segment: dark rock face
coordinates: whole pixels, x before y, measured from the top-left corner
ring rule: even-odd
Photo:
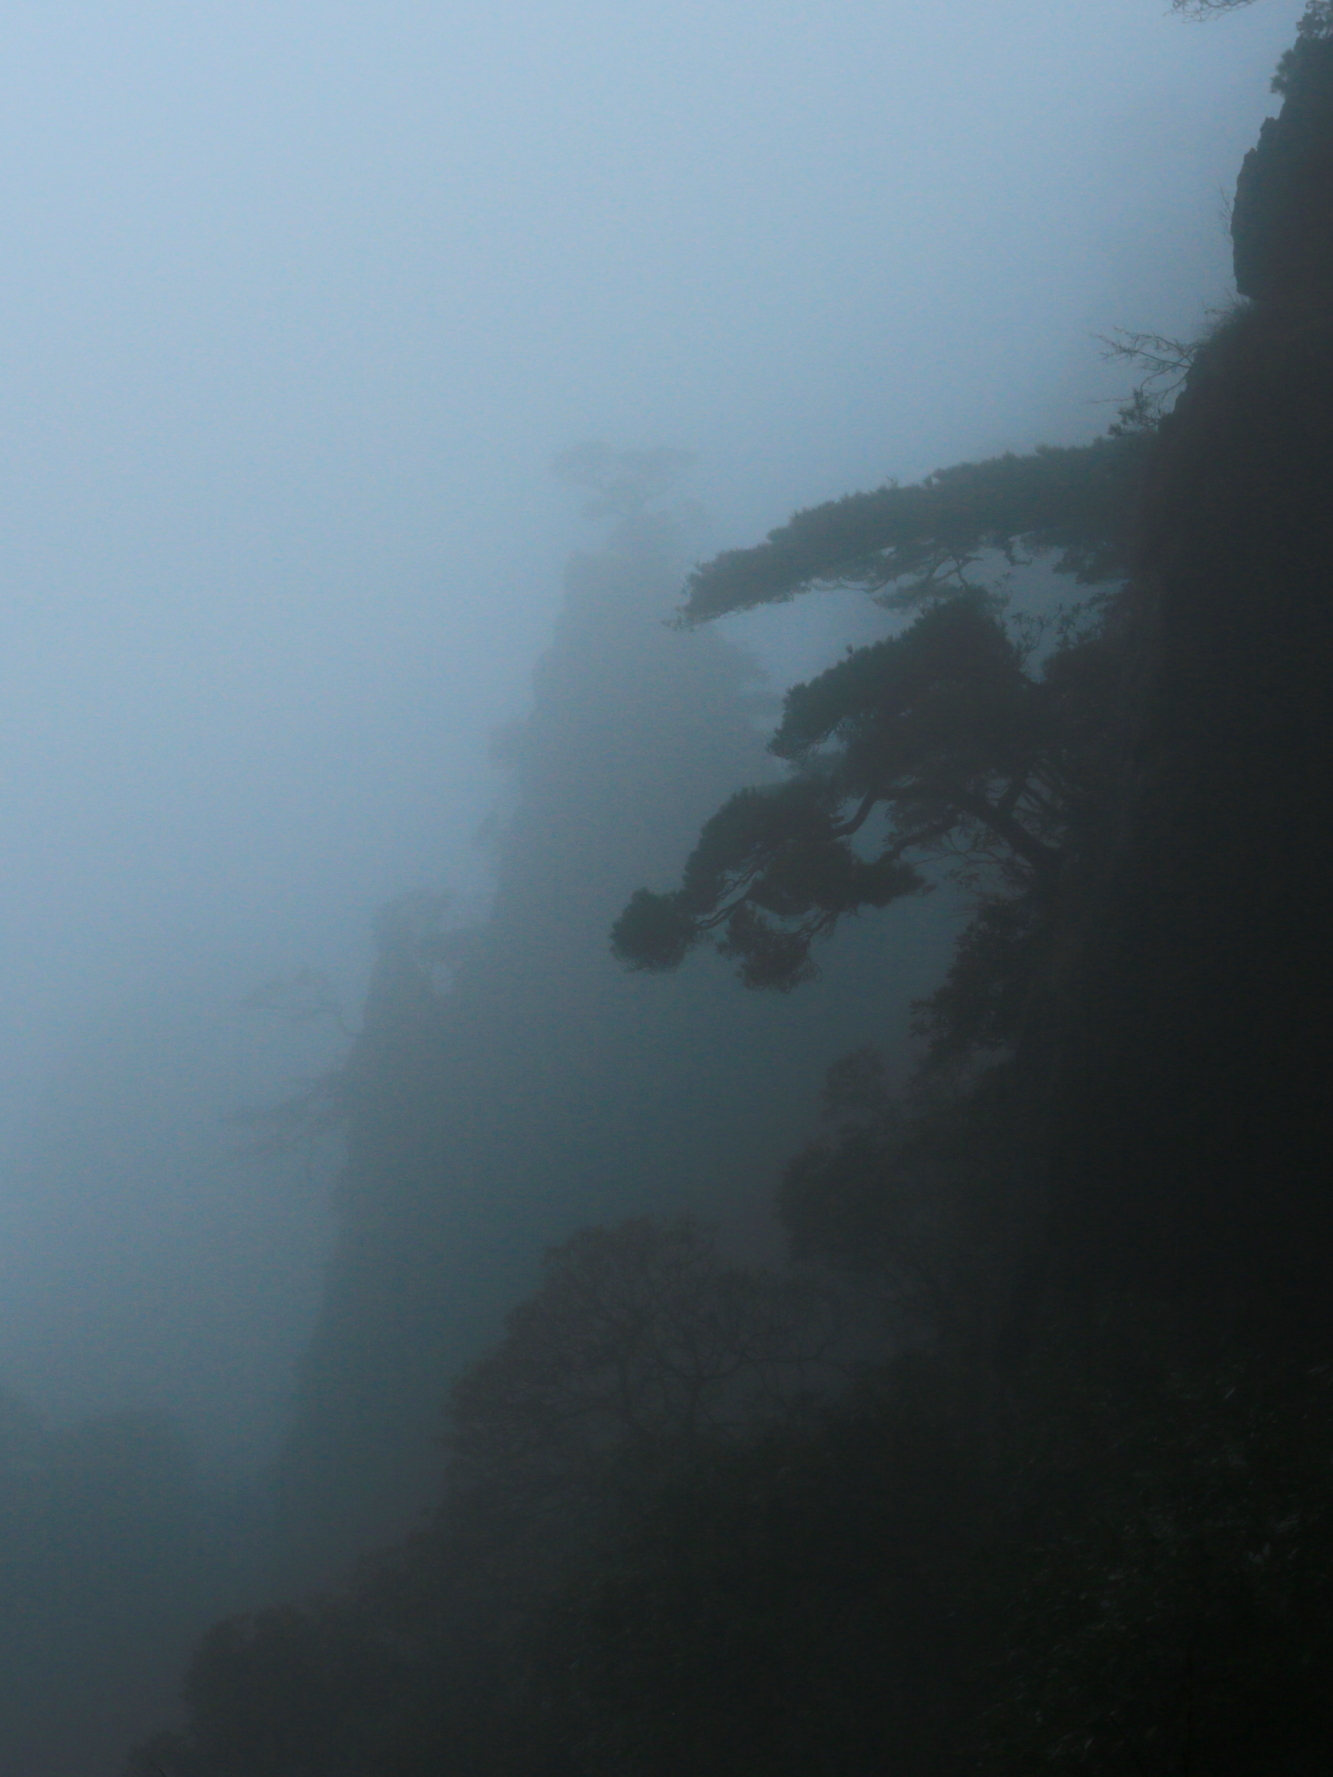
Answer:
[[[1283,63],[1274,87],[1286,95],[1281,115],[1264,123],[1258,145],[1246,155],[1238,180],[1232,222],[1235,278],[1239,294],[1259,301],[1326,305],[1333,300],[1333,35],[1314,34],[1327,25],[1305,31]]]
[[[1252,299],[1201,349],[1176,412],[1164,423],[1142,518],[1132,720],[1118,817],[1090,897],[1069,1045],[1056,1086],[1052,1176],[1056,1247],[1079,1281],[1154,1293],[1183,1306],[1204,1332],[1296,1355],[1333,1348],[1333,469],[1333,40],[1309,38],[1284,65],[1288,103],[1244,164],[1235,211],[1238,284]]]
[[[1329,1016],[1333,981],[1333,327],[1292,336],[1254,310],[1211,346],[1165,435],[1149,508],[1144,577],[1148,602],[1145,672],[1119,845],[1110,867],[1105,924],[1087,1012],[1103,1052],[1089,1089],[1102,1141],[1092,1213],[1101,1260],[1145,1266],[1170,1293],[1200,1291],[1216,1312],[1265,1326],[1326,1316],[1333,1243],[1333,1061]]]

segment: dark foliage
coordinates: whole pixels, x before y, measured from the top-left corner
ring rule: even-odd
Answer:
[[[450,1769],[518,1777],[659,1777],[675,1771],[844,1774],[901,1768],[925,1777],[1072,1767],[1104,1774],[1317,1772],[1333,1752],[1333,1515],[1326,1483],[1333,1433],[1326,1375],[1275,1374],[1243,1360],[1198,1362],[1178,1329],[1147,1330],[1140,1309],[1128,1303],[1078,1342],[1044,1339],[1021,1371],[1001,1376],[925,1355],[876,1366],[844,1397],[798,1415],[767,1410],[717,1436],[657,1439],[653,1464],[622,1462],[639,1445],[632,1418],[610,1439],[602,1400],[588,1414],[598,1457],[564,1458],[581,1404],[557,1424],[544,1387],[520,1445],[520,1476],[544,1446],[567,1481],[556,1490],[464,1466],[436,1525],[375,1564],[339,1596],[220,1624],[199,1647],[186,1689],[187,1729],[158,1737],[129,1760],[128,1777],[420,1777]],[[509,1401],[504,1442],[522,1430],[520,1397],[483,1367],[464,1390],[463,1418],[494,1390]],[[567,1485],[599,1471],[609,1490],[589,1515]],[[641,1247],[645,1228],[591,1233],[589,1238]]]
[[[691,573],[680,621],[690,626],[754,606],[786,600],[815,586],[855,586],[873,593],[892,606],[904,606],[957,589],[984,552],[1055,552],[1058,568],[1087,584],[1124,572],[1145,451],[1141,437],[1124,435],[1082,447],[1042,449],[1029,456],[1008,455],[978,464],[961,464],[938,471],[919,485],[857,494],[799,513],[756,548],[727,551]]]
[[[1010,1540],[995,1568],[1007,1602],[1005,1653],[988,1722],[994,1771],[1026,1774],[1036,1768],[1161,1777],[1196,1771],[1236,1776],[1320,1771],[1333,1752],[1333,1506],[1327,1484],[1333,1429],[1327,1373],[1283,1374],[1234,1357],[1201,1364],[1189,1356],[1189,1335],[1151,1323],[1139,1305],[1125,1303],[1103,1321],[1093,1347],[1038,1353],[1009,1409]]]
[[[639,890],[612,931],[613,949],[631,968],[669,969],[713,934],[722,954],[736,957],[746,986],[789,989],[813,973],[811,947],[850,914],[879,908],[929,887],[925,866],[938,864],[988,906],[1021,899],[1030,925],[1038,904],[1052,904],[1070,838],[1091,829],[1100,806],[1106,699],[1115,675],[1107,633],[1067,635],[1039,669],[1022,637],[1011,632],[982,595],[969,592],[929,606],[901,635],[854,651],[810,683],[791,689],[770,751],[791,768],[784,783],[737,793],[705,826],[677,890],[664,895]]]
[[[605,1567],[564,1599],[560,1622],[574,1659],[569,1679],[584,1768],[600,1773],[734,1772],[826,1773],[903,1768],[924,1774],[963,1769],[961,1722],[980,1662],[977,1613],[960,1610],[973,1581],[978,1510],[955,1443],[934,1418],[892,1389],[882,1400],[868,1395],[815,1430],[771,1433],[688,1474],[661,1493]]]
[[[511,1318],[506,1339],[462,1378],[451,1397],[449,1486],[433,1527],[371,1565],[344,1594],[302,1605],[281,1606],[215,1627],[199,1649],[186,1686],[187,1731],[160,1737],[131,1759],[132,1773],[160,1765],[172,1777],[389,1777],[434,1771],[449,1757],[476,1771],[546,1771],[583,1708],[568,1689],[569,1642],[550,1635],[664,1488],[738,1450],[765,1427],[784,1426],[794,1438],[841,1373],[834,1353],[838,1329],[823,1292],[725,1264],[708,1233],[691,1222],[636,1222],[585,1231],[549,1254],[545,1283]]]

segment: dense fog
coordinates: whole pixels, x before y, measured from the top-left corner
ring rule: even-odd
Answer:
[[[5,585],[4,1369],[15,1385],[64,1414],[144,1401],[182,1411],[219,1450],[250,1446],[308,1326],[328,1224],[303,1182],[232,1166],[217,1118],[305,1065],[238,1008],[263,981],[304,966],[330,974],[353,1006],[364,984],[374,909],[408,888],[449,889],[471,908],[490,886],[477,830],[503,792],[489,736],[521,714],[558,606],[563,555],[587,534],[548,461],[583,438],[696,450],[712,545],[752,540],[800,504],[964,458],[1093,434],[1126,377],[1101,363],[1095,335],[1117,327],[1188,333],[1229,290],[1224,194],[1270,100],[1266,81],[1295,9],[1270,5],[1196,28],[1150,4],[1094,6],[731,8],[321,6],[16,6],[5,19],[6,408]],[[774,651],[786,683],[780,614],[745,637]]]
[[[895,626],[857,591],[821,591],[691,632],[668,627],[692,563],[755,543],[797,509],[1008,451],[1084,444],[1105,431],[1141,373],[1107,351],[1117,331],[1192,340],[1234,297],[1229,208],[1240,161],[1278,105],[1268,81],[1302,8],[1270,0],[1198,23],[1147,0],[687,5],[200,2],[187,7],[22,1],[0,20],[5,449],[0,479],[3,1008],[0,1050],[0,1430],[14,1475],[123,1474],[170,1492],[143,1547],[107,1529],[107,1589],[48,1580],[86,1525],[73,1480],[14,1510],[9,1586],[45,1597],[33,1636],[6,1619],[8,1746],[35,1777],[104,1769],[168,1713],[191,1638],[220,1612],[334,1578],[370,1546],[410,1529],[438,1484],[440,1403],[537,1278],[541,1249],[586,1224],[691,1211],[721,1225],[726,1250],[759,1264],[780,1254],[767,1194],[818,1122],[820,1079],[838,1056],[876,1044],[895,1084],[911,1066],[911,1005],[941,982],[964,905],[950,886],[856,921],[797,996],[745,994],[715,957],[666,979],[626,971],[608,951],[609,928],[636,887],[668,888],[707,816],[741,784],[768,782],[779,692]],[[146,1635],[143,1686],[101,1647],[101,1609],[135,1574],[181,1578]],[[47,1667],[82,1635],[96,1681],[70,1727]],[[1040,569],[1018,566],[1017,602],[1044,596]]]

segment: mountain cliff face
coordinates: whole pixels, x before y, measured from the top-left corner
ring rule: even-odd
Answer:
[[[1132,708],[1120,810],[1087,913],[1088,941],[1068,1064],[1057,1089],[1054,1180],[1058,1225],[1082,1277],[1149,1289],[1190,1305],[1199,1326],[1278,1348],[1326,1349],[1333,1319],[1326,1264],[1333,1232],[1333,1041],[1328,1012],[1333,990],[1333,394],[1333,42],[1316,10],[1274,83],[1286,98],[1241,172],[1233,218],[1237,285],[1249,299],[1201,346],[1176,410],[1164,423],[1144,502],[1133,620]]]
[[[1246,155],[1238,179],[1232,218],[1235,280],[1239,294],[1268,306],[1326,312],[1333,287],[1333,50],[1330,46],[1330,17],[1327,5],[1310,7],[1293,47],[1283,58],[1272,86],[1285,97],[1280,115],[1263,123],[1258,144]]]

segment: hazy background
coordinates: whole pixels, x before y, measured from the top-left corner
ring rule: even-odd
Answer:
[[[583,438],[693,448],[714,547],[752,541],[800,504],[1000,449],[1085,439],[1105,426],[1128,373],[1101,364],[1093,335],[1117,326],[1189,334],[1230,291],[1225,204],[1301,6],[1272,0],[1199,28],[1147,0],[1022,0],[927,7],[895,0],[435,4],[11,2],[0,14],[0,390],[5,410],[0,478],[0,856],[0,1379],[60,1416],[130,1405],[174,1407],[227,1467],[266,1458],[278,1429],[292,1361],[313,1320],[326,1244],[325,1166],[242,1162],[222,1118],[331,1052],[241,1008],[260,981],[303,965],[329,972],[355,1008],[375,906],[407,888],[449,886],[474,911],[487,894],[487,854],[472,841],[500,789],[487,739],[523,712],[532,665],[550,634],[565,553],[590,532],[546,462]],[[818,656],[820,618],[770,614],[737,627],[783,675]]]

